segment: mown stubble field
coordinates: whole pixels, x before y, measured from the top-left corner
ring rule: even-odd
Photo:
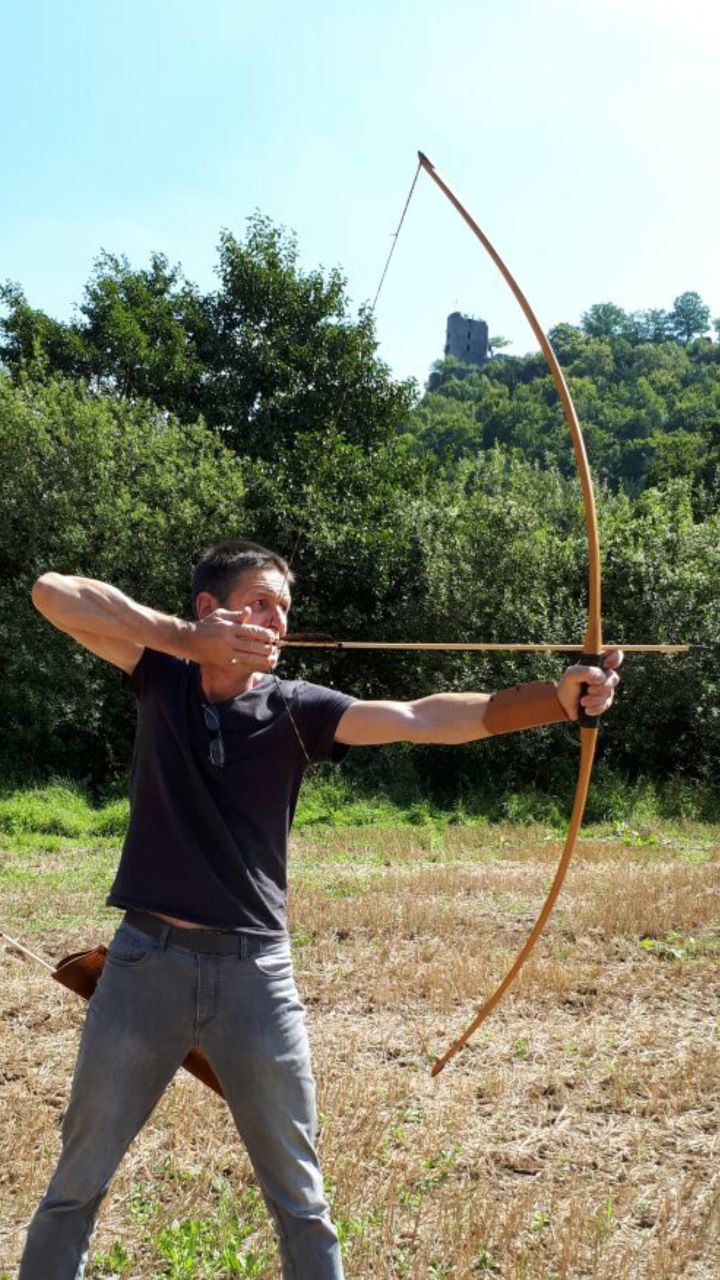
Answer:
[[[298,984],[307,1006],[318,1083],[325,1170],[350,1280],[476,1280],[715,1280],[720,1273],[720,975],[720,874],[716,829],[686,826],[665,834],[610,830],[582,838],[557,913],[515,989],[460,1056],[434,1081],[428,1075],[432,1059],[457,1035],[518,950],[544,897],[561,846],[556,834],[534,828],[482,827],[314,830],[294,840],[292,914]],[[275,1280],[279,1273],[271,1235],[250,1170],[222,1101],[181,1071],[122,1165],[102,1211],[87,1280],[252,1276]],[[2,952],[0,1099],[0,1275],[14,1275],[25,1226],[52,1170],[83,1012],[82,1003],[6,945]],[[4,925],[49,959],[109,937],[114,915],[100,907],[115,855],[113,841],[27,840],[20,848],[5,836],[0,857]]]

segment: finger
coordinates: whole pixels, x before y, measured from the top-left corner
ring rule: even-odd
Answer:
[[[601,672],[599,677],[590,675],[584,681],[589,687],[588,691],[592,696],[599,697],[602,689],[613,690],[620,684],[620,676],[614,671],[607,672]]]
[[[246,638],[263,641],[269,643],[276,644],[278,639],[277,633],[271,629],[254,625],[245,624],[239,629],[235,631],[235,637],[239,639]]]
[[[236,637],[233,641],[231,648],[231,653],[235,655],[242,655],[248,658],[261,658],[269,655],[277,650],[277,645],[270,641],[246,637]]]
[[[614,669],[618,667],[623,663],[625,655],[621,649],[612,649],[605,652],[603,659],[603,669],[608,670]]]
[[[591,699],[582,699],[582,710],[589,715],[594,716],[602,714],[609,709],[613,701],[612,699],[595,700]]]
[[[615,697],[615,692],[613,688],[606,690],[593,690],[581,697],[580,702],[581,707],[589,714],[598,714],[602,711],[606,710],[614,703]]]
[[[223,609],[215,611],[222,616],[224,620],[238,624],[243,626],[247,624],[252,615],[252,610],[250,606],[245,606],[239,610],[225,610]]]
[[[581,685],[588,684],[596,685],[605,681],[607,674],[599,667],[580,664],[576,664],[566,670],[563,677],[571,683]]]
[[[572,669],[573,679],[577,682],[594,686],[603,685],[614,688],[620,681],[620,676],[612,669],[607,670],[592,666],[579,666]]]
[[[588,691],[588,693],[582,696],[580,700],[581,704],[586,710],[591,711],[598,708],[607,708],[613,703],[615,696],[615,685],[610,685],[602,689],[594,688]]]
[[[231,665],[236,665],[243,661],[247,665],[251,663],[257,666],[270,666],[279,657],[279,650],[277,646],[263,645],[255,645],[251,647],[237,647],[233,654],[227,659]]]
[[[594,704],[590,704],[583,707],[584,712],[589,716],[594,717],[599,717],[607,713],[613,705],[612,699],[605,702]]]

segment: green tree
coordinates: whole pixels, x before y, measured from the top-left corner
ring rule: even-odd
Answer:
[[[620,307],[613,303],[606,302],[593,305],[582,315],[582,328],[586,336],[593,338],[608,339],[634,336],[635,328],[633,318]]]
[[[675,299],[669,319],[670,330],[679,342],[687,343],[706,333],[710,325],[710,308],[702,302],[700,295],[695,292],[689,291],[680,295]]]
[[[377,354],[371,313],[351,321],[343,278],[338,271],[301,271],[295,238],[256,214],[241,241],[226,230],[220,236],[217,289],[203,295],[158,253],[152,256],[149,269],[133,269],[125,258],[105,253],[97,260],[76,319],[64,325],[31,308],[17,286],[6,285],[1,295],[8,313],[0,324],[5,338],[0,355],[15,378],[31,363],[35,370],[89,378],[93,389],[135,401],[144,398],[187,423],[201,418],[239,453],[269,458],[275,450],[292,447],[295,437],[311,430],[339,429],[348,439],[368,447],[391,434],[414,400],[413,383],[395,383]]]
[[[106,579],[156,607],[189,616],[189,574],[199,550],[217,537],[245,533],[244,471],[237,458],[201,425],[182,425],[146,405],[133,406],[108,397],[92,396],[79,384],[54,379],[33,384],[26,378],[15,387],[7,376],[0,376],[0,666],[6,711],[0,726],[0,753],[5,781],[10,774],[57,771],[101,782],[127,763],[130,737],[131,701],[119,693],[119,673],[88,655],[42,620],[30,604],[30,588],[38,574],[49,569]]]
[[[549,331],[548,336],[557,357],[563,367],[567,367],[582,356],[587,344],[587,339],[581,330],[576,326],[566,323],[562,323],[557,325]]]
[[[665,310],[656,308],[632,313],[638,341],[643,342],[660,343],[672,336],[671,316]]]

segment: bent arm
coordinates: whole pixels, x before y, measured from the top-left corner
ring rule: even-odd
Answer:
[[[177,656],[188,656],[192,624],[157,612],[136,603],[117,588],[96,580],[50,572],[41,576],[34,585],[31,595],[34,605],[53,625],[70,636],[90,651],[128,673],[133,672],[146,646]]]

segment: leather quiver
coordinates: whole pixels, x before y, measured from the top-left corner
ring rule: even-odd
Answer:
[[[92,996],[104,966],[108,948],[102,945],[89,950],[71,954],[60,960],[52,974],[53,978],[67,988],[87,1000]],[[205,1054],[199,1048],[193,1048],[185,1058],[182,1065],[200,1081],[215,1091],[219,1096],[224,1097],[222,1088]]]

